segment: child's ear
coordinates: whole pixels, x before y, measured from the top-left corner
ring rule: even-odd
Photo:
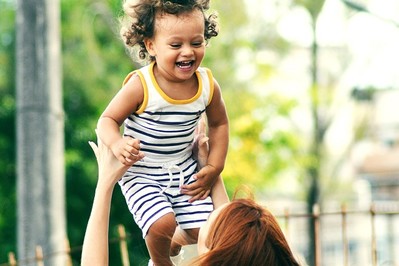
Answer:
[[[144,39],[144,44],[146,48],[146,49],[150,56],[155,57],[156,55],[156,53],[154,47],[153,40],[148,38]]]

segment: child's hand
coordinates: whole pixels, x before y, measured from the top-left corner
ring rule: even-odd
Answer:
[[[140,142],[138,139],[134,139],[129,137],[124,137],[112,145],[111,148],[115,156],[122,164],[131,166],[132,165],[136,162],[144,158],[144,153],[140,151]]]
[[[210,165],[207,165],[201,169],[198,173],[193,176],[196,180],[196,181],[188,185],[183,185],[181,189],[182,193],[193,197],[189,201],[190,203],[200,199],[202,200],[209,196],[211,189],[220,173],[216,168]]]
[[[96,130],[97,138],[97,144],[89,140],[89,145],[90,145],[96,157],[98,165],[98,175],[99,179],[98,182],[100,183],[108,184],[112,186],[116,184],[116,183],[123,175],[127,170],[128,166],[121,164],[117,159],[112,152],[101,140],[98,135]]]

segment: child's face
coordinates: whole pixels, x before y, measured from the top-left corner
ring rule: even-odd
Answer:
[[[192,77],[195,71],[200,65],[203,59],[205,52],[204,25],[204,17],[202,13],[198,8],[193,11],[176,16],[171,14],[157,14],[155,20],[154,33],[154,37],[145,41],[146,47],[151,56],[155,56],[158,70],[161,75],[165,78],[172,81],[182,81],[187,80]]]

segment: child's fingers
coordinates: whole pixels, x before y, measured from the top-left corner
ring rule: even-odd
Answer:
[[[124,151],[122,155],[124,157],[124,161],[125,160],[127,164],[132,165],[136,162],[144,158],[144,153],[138,150],[133,152]]]
[[[138,139],[134,139],[130,137],[127,137],[128,139],[126,143],[131,147],[137,150],[141,149],[140,148],[140,141]]]
[[[207,198],[210,194],[211,190],[209,189],[210,190],[206,190],[203,195],[200,199],[203,200]]]
[[[205,197],[208,197],[210,193],[210,190],[202,190],[200,191],[194,195],[190,200],[189,198],[189,202],[191,203],[197,200],[203,200],[207,198]]]

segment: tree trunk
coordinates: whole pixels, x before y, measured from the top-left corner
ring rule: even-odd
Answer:
[[[313,40],[311,50],[311,69],[312,85],[311,89],[312,105],[313,132],[312,139],[311,153],[314,159],[313,163],[307,170],[307,172],[310,182],[307,193],[307,212],[312,215],[314,205],[319,203],[320,183],[319,181],[320,175],[321,146],[324,138],[325,130],[325,126],[319,112],[319,103],[320,99],[319,96],[318,73],[318,46],[316,32],[316,27],[317,15],[312,15],[312,24]],[[309,240],[307,261],[310,266],[319,266],[319,261],[317,249],[314,219],[310,218],[308,221]]]
[[[17,116],[17,181],[18,259],[22,260],[35,257],[35,246],[42,246],[44,256],[51,256],[45,259],[45,265],[65,265],[65,254],[56,252],[64,251],[66,235],[65,208],[64,132],[64,121],[62,104],[60,40],[60,5],[59,0],[17,0],[17,11],[16,20],[17,34],[16,43],[17,72],[16,82]],[[31,265],[37,265],[32,261]]]

